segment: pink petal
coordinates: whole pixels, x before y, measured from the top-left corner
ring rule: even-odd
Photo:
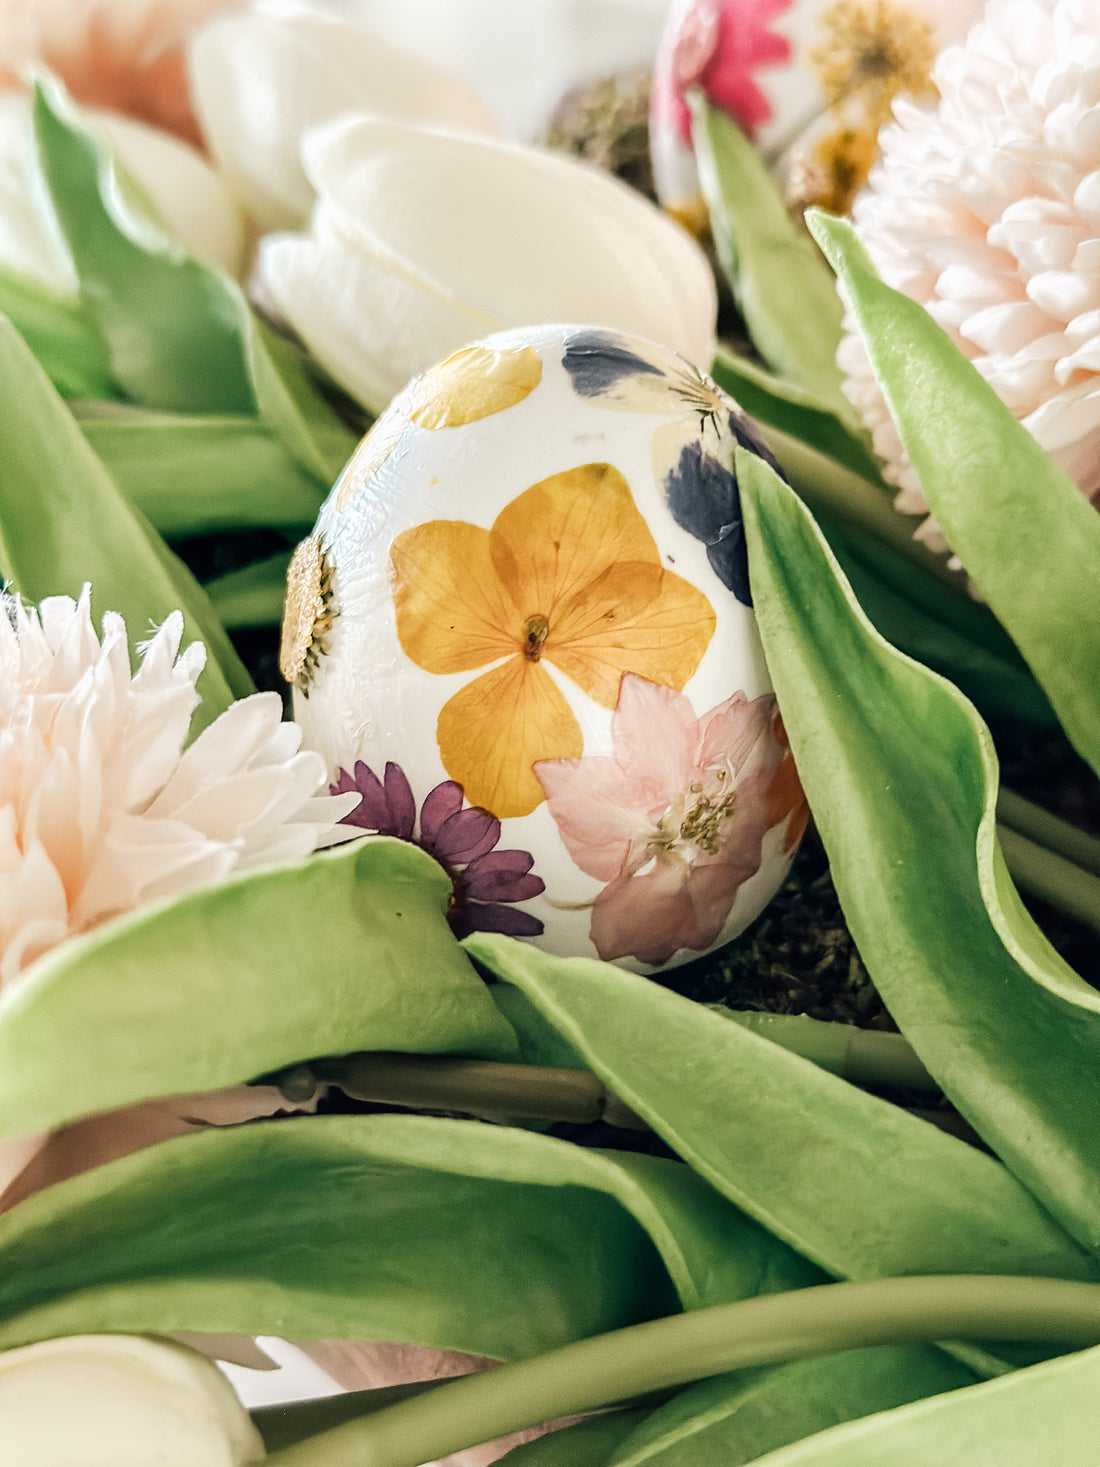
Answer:
[[[632,806],[655,816],[663,812],[674,798],[690,785],[698,772],[696,756],[697,721],[689,698],[675,690],[627,672],[622,677],[617,707],[611,720],[615,762],[636,791]]]
[[[572,859],[582,871],[600,880],[611,881],[627,866],[633,842],[650,829],[645,807],[637,809],[638,790],[613,758],[592,757],[575,759],[539,761],[533,769],[547,797],[548,807]]]
[[[694,929],[694,912],[688,888],[692,870],[685,862],[661,857],[646,873],[621,877],[604,888],[594,902],[589,935],[604,961],[627,956],[653,967],[663,966],[680,948],[687,946]]]
[[[762,695],[750,701],[741,690],[702,716],[699,721],[700,743],[697,757],[699,765],[704,768],[720,767],[728,761],[736,774],[740,773],[754,756],[767,751],[767,743],[775,743],[771,733],[776,704],[773,694]],[[775,765],[782,753],[775,744]]]

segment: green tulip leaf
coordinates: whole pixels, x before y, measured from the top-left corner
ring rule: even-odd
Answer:
[[[312,386],[296,353],[256,318],[235,280],[189,256],[115,158],[109,143],[86,121],[57,82],[46,77],[35,84],[33,108],[39,166],[80,280],[83,300],[108,346],[111,373],[119,394],[147,407],[181,413],[255,416],[274,433],[299,466],[327,488],[342,469],[356,441]]]
[[[288,550],[224,575],[204,584],[204,588],[222,623],[227,629],[261,626],[278,625],[283,617],[288,567],[291,555]]]
[[[405,1341],[507,1358],[530,1355],[629,1322],[814,1281],[816,1275],[679,1163],[655,1157],[592,1150],[513,1128],[416,1116],[334,1117],[325,1115],[213,1130],[163,1143],[36,1194],[0,1218],[0,1346],[65,1333],[173,1329]]]
[[[969,1467],[1093,1467],[1097,1459],[1097,1397],[1100,1390],[1100,1349],[1092,1349],[1055,1359],[1003,1377],[840,1426],[755,1459],[753,1467],[927,1467],[931,1464],[964,1464]]]
[[[506,1467],[609,1467],[619,1446],[629,1438],[635,1426],[645,1420],[645,1412],[629,1411],[599,1416],[547,1434],[514,1448],[499,1460]]]
[[[634,1182],[631,1165],[524,1131],[435,1118],[318,1116],[215,1129],[167,1141],[35,1194],[0,1218],[0,1347],[69,1334],[182,1330],[408,1342],[508,1359],[536,1354],[572,1340],[677,1310],[676,1295],[659,1251],[629,1208],[640,1203],[667,1228],[671,1222]],[[690,1216],[690,1198],[678,1210]]]
[[[78,597],[85,583],[91,583],[94,620],[110,609],[124,616],[132,647],[147,637],[150,624],[162,622],[174,609],[184,612],[184,642],[204,641],[209,657],[197,685],[203,698],[192,720],[193,733],[213,720],[235,698],[253,692],[253,685],[200,586],[137,510],[128,502],[82,436],[72,416],[16,329],[0,316],[0,479],[0,574],[31,603],[58,593]]]
[[[112,406],[107,412],[96,403],[94,413],[78,403],[74,409],[83,434],[122,490],[163,537],[176,538],[249,527],[286,527],[297,536],[308,533],[327,491],[319,479],[303,470],[277,437],[253,417],[188,416]]]
[[[877,460],[864,434],[852,427],[849,413],[843,416],[798,383],[775,376],[753,362],[737,354],[720,343],[711,370],[715,382],[734,398],[744,410],[766,429],[778,429],[837,461],[881,490],[886,489]]]
[[[900,655],[873,631],[838,572],[810,516],[787,486],[756,455],[738,454],[738,467],[755,605],[768,663],[799,771],[826,848],[843,909],[868,970],[902,1032],[957,1107],[1012,1171],[1084,1245],[1100,1247],[1100,1135],[1093,1121],[1100,1110],[1100,996],[1064,963],[1031,921],[1008,877],[995,835],[997,765],[987,729],[956,688]]]
[[[931,508],[945,535],[1044,688],[1072,743],[1096,770],[1100,771],[1100,517],[920,305],[883,284],[849,224],[818,214],[809,221],[846,290],[871,363]]]
[[[756,349],[774,372],[807,388],[844,420],[854,421],[853,410],[841,390],[842,378],[835,359],[844,314],[828,269],[810,240],[798,231],[759,154],[730,115],[697,98],[695,104],[692,136],[701,188],[710,213],[711,226],[720,261]]]
[[[843,1352],[764,1369],[745,1370],[699,1382],[652,1412],[609,1457],[605,1467],[743,1467],[765,1453],[838,1424],[974,1384],[977,1377],[963,1365],[931,1347],[886,1347]]]
[[[20,275],[0,265],[0,311],[12,321],[59,392],[66,398],[94,398],[111,396],[114,390],[106,344],[86,306],[79,300],[53,293],[43,284]]]
[[[0,996],[0,1134],[26,1134],[151,1097],[219,1089],[316,1057],[365,1049],[509,1056],[516,1041],[444,920],[451,882],[438,864],[410,843],[381,837],[364,839],[294,864],[262,868],[129,914],[51,950]]]
[[[1100,1278],[1100,1265],[1066,1235],[999,1162],[692,1001],[614,966],[583,958],[564,959],[502,936],[475,934],[463,943],[472,956],[500,980],[516,987],[612,1091],[639,1113],[676,1152],[719,1191],[785,1242],[834,1276],[855,1279],[949,1272],[1043,1274],[1076,1279]],[[513,1022],[522,1024],[523,1009],[509,1008]]]

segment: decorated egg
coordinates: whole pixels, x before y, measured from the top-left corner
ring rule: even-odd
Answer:
[[[453,880],[452,926],[516,935],[558,954],[597,956],[645,973],[697,956],[730,939],[760,912],[782,881],[805,822],[805,807],[777,711],[752,611],[733,462],[736,444],[768,454],[735,402],[671,351],[611,330],[549,325],[504,333],[457,352],[397,397],[359,446],[291,564],[281,662],[307,744],[324,754],[334,789],[362,794],[349,822],[420,844],[443,864]]]

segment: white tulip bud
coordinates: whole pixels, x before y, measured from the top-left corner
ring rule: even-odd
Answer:
[[[477,336],[505,328],[563,321],[614,327],[671,347],[704,370],[710,367],[714,346],[716,291],[710,267],[693,239],[639,194],[602,171],[559,155],[493,140],[454,136],[362,118],[346,118],[307,135],[303,148],[305,167],[320,195],[311,236],[273,236],[262,242],[258,270],[263,288],[324,367],[371,411],[378,411],[414,376]]]
[[[230,185],[263,229],[297,227],[307,219],[315,196],[300,162],[299,149],[303,133],[344,113],[362,114],[465,132],[491,134],[497,131],[493,118],[473,87],[452,72],[395,46],[361,25],[317,12],[262,7],[250,13],[223,18],[202,29],[192,44],[189,62],[194,104],[209,147]]]
[[[0,1437],[3,1459],[24,1467],[181,1467],[253,1467],[266,1457],[262,1440],[225,1377],[207,1358],[179,1344],[151,1338],[105,1335],[50,1340],[0,1354]]]

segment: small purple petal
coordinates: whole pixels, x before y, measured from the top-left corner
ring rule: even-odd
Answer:
[[[448,779],[432,789],[423,801],[420,817],[420,842],[428,849],[432,849],[440,826],[450,817],[461,809],[463,801],[462,785]]]
[[[476,931],[493,932],[516,937],[531,937],[541,935],[544,930],[544,923],[530,914],[511,907],[493,903],[488,904],[473,902],[466,907],[466,933]]]
[[[546,886],[540,877],[529,873],[532,862],[531,854],[516,850],[505,850],[487,854],[469,865],[464,873],[465,891],[468,897],[475,901],[514,902],[527,900],[542,893]]]
[[[330,794],[358,791],[362,797],[359,805],[340,822],[372,831],[381,831],[389,835],[387,802],[381,783],[365,763],[357,761],[354,767],[354,777],[341,768],[336,783],[330,786]]]
[[[415,800],[407,778],[402,770],[396,763],[388,762],[386,766],[384,791],[387,811],[387,827],[385,832],[407,841],[411,841],[416,817]]]
[[[493,849],[500,837],[501,829],[500,821],[479,807],[470,807],[452,815],[441,824],[433,841],[432,852],[439,859],[457,867],[484,856]]]

